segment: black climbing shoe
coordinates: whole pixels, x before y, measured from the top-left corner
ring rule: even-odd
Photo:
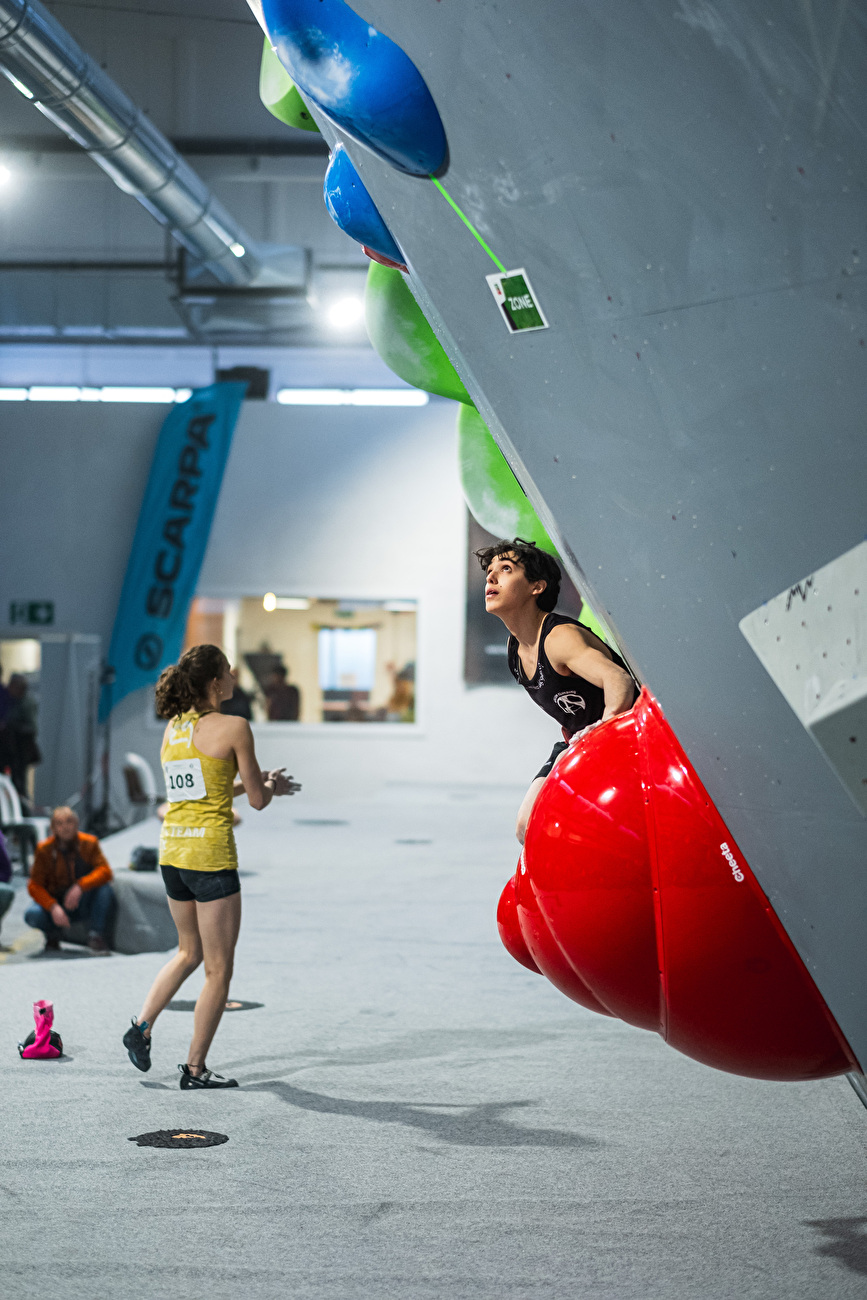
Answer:
[[[177,1066],[181,1073],[180,1084],[181,1090],[196,1089],[214,1089],[235,1087],[239,1086],[236,1079],[227,1079],[222,1076],[214,1074],[209,1070],[205,1070],[198,1076],[192,1074],[187,1064]]]
[[[141,1027],[133,1017],[130,1027],[123,1036],[123,1045],[127,1049],[130,1060],[136,1068],[143,1072],[147,1072],[151,1067],[151,1038],[146,1037]]]

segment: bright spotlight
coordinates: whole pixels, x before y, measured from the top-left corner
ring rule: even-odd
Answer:
[[[269,591],[263,598],[263,607],[266,612],[273,612],[277,607],[277,599],[275,594]]]
[[[230,244],[230,251],[238,258],[244,257],[246,252],[244,245],[237,241]]]
[[[348,329],[356,325],[362,320],[364,313],[364,303],[359,297],[345,297],[335,302],[328,311],[327,318],[330,325],[337,329]]]
[[[13,174],[10,168],[3,164],[0,164],[0,186],[3,186],[9,183],[12,179]]]

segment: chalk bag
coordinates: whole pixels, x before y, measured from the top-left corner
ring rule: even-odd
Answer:
[[[32,1005],[36,1027],[18,1047],[19,1053],[22,1059],[54,1059],[63,1055],[63,1044],[60,1035],[52,1029],[54,1014],[53,1002],[39,1000]]]

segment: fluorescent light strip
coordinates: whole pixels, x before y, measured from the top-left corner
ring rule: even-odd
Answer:
[[[16,89],[26,98],[30,100],[34,100],[34,95],[32,91],[5,68],[3,70],[4,74]]]
[[[307,611],[310,607],[312,602],[309,598],[291,597],[277,597],[272,591],[263,596],[263,607],[266,612],[272,612],[277,609]]]
[[[320,389],[284,388],[277,392],[277,403],[288,405],[367,406],[408,406],[419,407],[428,404],[429,395],[421,390],[410,388],[376,389],[369,388],[353,389]]]
[[[0,388],[0,401],[85,402],[126,403],[151,403],[162,404],[181,403],[188,400],[192,392],[190,388],[116,386],[94,387],[61,386],[31,386],[27,388]]]

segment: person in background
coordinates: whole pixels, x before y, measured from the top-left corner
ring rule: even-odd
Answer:
[[[248,721],[252,721],[251,695],[239,685],[239,671],[237,667],[232,667],[231,674],[234,684],[231,699],[222,702],[220,712],[225,715],[240,717]]]
[[[292,795],[301,788],[281,768],[262,772],[257,762],[251,728],[247,720],[220,715],[220,703],[231,698],[233,685],[229,664],[221,648],[207,644],[190,647],[175,665],[164,668],[156,687],[157,713],[168,721],[160,754],[170,807],[164,819],[160,843],[160,863],[170,911],[178,932],[178,951],[156,976],[138,1017],[134,1017],[122,1040],[133,1065],[144,1073],[151,1068],[152,1026],[187,978],[204,962],[205,982],[195,1007],[192,1037],[186,1063],[179,1065],[181,1090],[237,1087],[237,1081],[214,1074],[206,1067],[206,1057],[226,1006],[241,918],[241,900],[237,853],[232,827],[232,800],[244,792],[252,809],[264,810],[275,796]]]
[[[0,666],[0,772],[7,775],[11,773],[14,757],[13,734],[7,725],[8,717],[14,702],[7,685],[2,683],[2,666]]]
[[[369,694],[365,691],[351,691],[349,699],[343,720],[347,722],[366,722],[370,720],[369,714],[366,705]]]
[[[6,725],[11,745],[11,778],[21,798],[28,799],[27,784],[27,771],[30,766],[40,763],[42,758],[37,742],[37,708],[35,700],[29,693],[27,679],[21,674],[15,673],[10,676],[7,689],[12,702],[6,717]]]
[[[25,913],[25,924],[44,932],[46,951],[58,951],[61,940],[74,921],[82,923],[88,928],[87,946],[96,954],[109,954],[108,936],[114,909],[114,893],[111,885],[112,871],[95,836],[80,832],[78,816],[71,808],[63,806],[55,809],[51,819],[52,836],[37,846],[28,887],[34,903]]]
[[[386,720],[394,722],[415,722],[415,689],[414,685],[415,667],[414,663],[409,663],[395,675],[393,692],[386,706]]]
[[[7,686],[3,684],[2,679],[3,668],[0,664],[0,727],[4,726],[6,721],[7,716],[12,704],[12,699]]]
[[[1,830],[0,832],[0,924],[14,901],[15,891],[11,884],[12,874],[12,864],[9,856],[6,841]],[[0,944],[1,951],[4,945]]]
[[[300,692],[298,687],[288,683],[288,669],[281,664],[274,669],[269,676],[266,691],[269,721],[297,721],[300,714]]]

